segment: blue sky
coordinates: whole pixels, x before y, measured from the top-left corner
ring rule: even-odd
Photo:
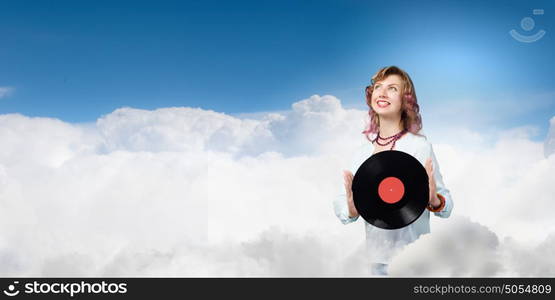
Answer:
[[[422,108],[469,100],[485,104],[484,113],[497,114],[496,107],[508,107],[513,110],[487,126],[509,127],[529,124],[543,127],[539,137],[544,136],[548,121],[555,113],[554,13],[553,1],[469,1],[315,1],[0,1],[0,67],[0,87],[8,87],[13,91],[0,99],[0,113],[19,113],[29,116],[55,117],[68,122],[91,122],[117,108],[125,106],[148,109],[176,106],[200,107],[230,114],[289,109],[292,103],[315,94],[331,94],[340,98],[347,107],[365,108],[362,90],[378,67],[395,64],[408,71],[414,81]],[[542,29],[548,33],[535,43],[520,43],[508,35],[511,28],[528,35]],[[536,27],[528,33],[519,27],[523,17],[533,17]],[[544,8],[544,15],[532,15],[532,9]]]

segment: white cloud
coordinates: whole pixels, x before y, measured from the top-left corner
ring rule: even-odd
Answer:
[[[356,139],[364,123],[364,115],[359,111],[342,109],[339,99],[332,96],[315,96],[293,104],[293,109],[285,113],[267,113],[258,120],[246,118],[241,119],[217,112],[191,108],[164,108],[151,111],[128,108],[121,108],[97,120],[97,128],[103,139],[102,152],[109,152],[117,150],[158,152],[163,151],[212,151],[223,152],[235,155],[256,155],[269,151],[277,151],[287,156],[299,153],[314,154],[344,146],[333,139],[339,138],[343,141]]]
[[[391,276],[471,277],[505,277],[526,276],[549,277],[555,275],[555,261],[551,257],[555,247],[555,234],[552,234],[540,244],[535,245],[519,242],[511,238],[500,240],[498,236],[487,227],[471,221],[466,217],[455,216],[451,221],[446,223],[431,234],[424,235],[417,241],[406,246],[401,253],[394,258],[389,269]]]
[[[292,111],[264,114],[257,119],[239,118],[216,112],[190,108],[163,108],[152,111],[122,108],[98,119],[95,126],[81,126],[47,118],[31,118],[17,114],[0,115],[0,187],[0,275],[8,276],[359,276],[365,273],[362,222],[345,226],[334,217],[331,201],[342,188],[341,169],[348,163],[353,146],[361,142],[366,112],[342,107],[334,96],[314,96],[292,104]],[[551,220],[554,191],[549,177],[555,170],[555,156],[543,157],[541,144],[529,140],[530,128],[519,128],[497,135],[493,145],[481,134],[462,128],[458,139],[451,142],[434,143],[446,184],[451,189],[455,203],[454,219],[433,219],[433,231],[447,224],[458,230],[474,230],[482,243],[474,249],[481,252],[491,239],[512,239],[517,246],[503,242],[499,245],[513,250],[500,253],[508,257],[503,263],[517,256],[537,260],[519,247],[527,241],[549,245],[548,234],[555,231],[555,223]],[[465,222],[455,223],[459,214],[488,227],[491,234]],[[514,263],[513,271],[522,275],[544,272]],[[411,272],[397,263],[398,272]],[[444,238],[439,230],[436,239]],[[417,255],[412,251],[400,255]]]
[[[9,87],[0,87],[0,99],[10,96],[13,93],[14,89],[15,88]]]
[[[550,119],[550,126],[548,132],[547,137],[544,144],[544,155],[547,157],[552,154],[555,153],[555,116]]]
[[[495,233],[480,224],[474,223],[454,215],[450,221],[439,227],[431,234],[424,235],[415,242],[406,246],[404,250],[394,258],[389,268],[391,275],[414,276],[494,276],[503,265],[497,260],[498,256],[495,252],[499,245],[499,240]]]
[[[460,144],[437,144],[433,147],[438,153],[441,168],[446,184],[452,191],[454,197],[457,201],[457,213],[468,216],[472,219],[491,228],[502,237],[511,236],[516,237],[521,240],[538,241],[545,239],[550,232],[555,228],[555,222],[548,211],[555,209],[554,197],[555,193],[555,187],[552,183],[552,175],[555,171],[555,156],[544,158],[541,143],[531,141],[527,130],[509,130],[499,136],[495,143],[491,146],[485,147],[473,147],[468,150],[464,142]]]

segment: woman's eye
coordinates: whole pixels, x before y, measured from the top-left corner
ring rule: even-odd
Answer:
[[[397,88],[393,87],[388,88],[391,90],[397,91]]]

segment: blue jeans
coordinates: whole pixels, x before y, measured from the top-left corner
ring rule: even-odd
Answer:
[[[379,263],[371,263],[370,266],[370,274],[373,275],[383,276],[387,276],[387,269],[388,265],[387,264]]]

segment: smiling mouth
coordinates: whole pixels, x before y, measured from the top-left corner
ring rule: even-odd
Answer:
[[[382,108],[386,107],[390,105],[390,102],[383,100],[378,100],[377,103],[378,107]]]

